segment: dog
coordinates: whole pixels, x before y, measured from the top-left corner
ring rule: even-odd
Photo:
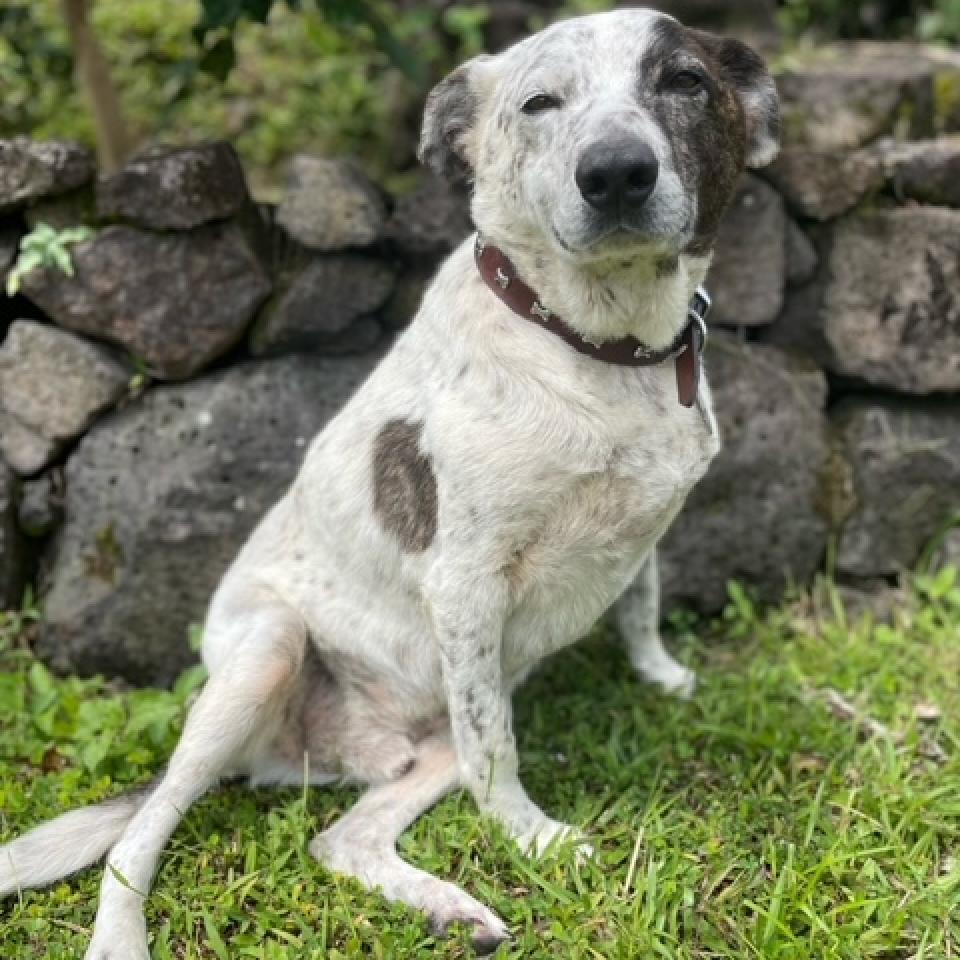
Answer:
[[[144,904],[159,854],[188,807],[222,777],[240,775],[258,784],[323,784],[347,779],[371,785],[351,810],[309,845],[321,863],[428,914],[435,930],[466,923],[479,949],[491,949],[509,936],[505,922],[462,890],[403,861],[395,850],[398,836],[441,796],[462,785],[525,851],[539,855],[559,839],[586,846],[579,832],[541,812],[521,785],[511,718],[511,694],[543,658],[575,642],[610,610],[637,671],[666,689],[689,695],[694,675],[666,653],[658,633],[657,543],[720,447],[701,359],[704,297],[698,296],[721,217],[745,168],[765,165],[777,152],[778,106],[774,84],[761,58],[741,42],[700,32],[652,10],[630,9],[561,21],[494,56],[481,55],[455,70],[430,93],[425,110],[419,156],[444,176],[469,178],[476,234],[451,254],[430,285],[415,319],[348,403],[313,441],[292,487],[262,520],[215,591],[206,620],[202,657],[210,673],[165,772],[149,789],[55,818],[0,849],[0,894],[48,883],[108,856],[88,960],[147,960]]]

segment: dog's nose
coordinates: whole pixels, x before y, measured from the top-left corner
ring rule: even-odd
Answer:
[[[606,213],[617,210],[628,212],[642,206],[653,190],[658,176],[658,161],[651,147],[642,140],[634,138],[617,138],[619,139],[597,141],[586,149],[580,157],[575,174],[576,183],[585,201],[599,211]]]

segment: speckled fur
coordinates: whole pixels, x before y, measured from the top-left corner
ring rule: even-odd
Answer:
[[[131,804],[130,823],[110,852],[89,960],[148,957],[142,907],[161,847],[190,803],[225,773],[247,774],[254,782],[322,782],[348,777],[376,784],[350,813],[310,846],[322,861],[427,912],[439,928],[458,920],[472,925],[479,945],[490,947],[507,935],[502,921],[460,889],[409,867],[394,852],[398,834],[440,795],[462,783],[525,849],[541,851],[554,839],[577,833],[539,810],[521,786],[511,719],[510,695],[542,658],[574,642],[612,608],[638,672],[673,691],[690,693],[693,675],[669,657],[659,639],[655,546],[719,447],[706,381],[693,408],[679,406],[673,363],[631,369],[600,364],[511,313],[482,283],[473,265],[471,237],[443,264],[414,321],[357,394],[313,442],[296,482],[253,533],[212,599],[202,650],[211,678],[194,706],[166,774],[149,796]],[[743,164],[771,158],[773,130],[769,78],[744,52],[711,42],[650,11],[630,10],[561,23],[496,56],[471,61],[438,87],[427,105],[421,154],[435,169],[472,178],[474,220],[487,239],[501,246],[548,307],[593,340],[632,334],[656,348],[671,343],[686,321],[686,303],[706,272],[714,219]],[[614,129],[646,138],[661,163],[657,186],[636,219],[612,225],[599,221],[573,185],[575,162],[584,146]],[[668,59],[676,56],[709,72],[708,90],[682,101],[657,86]],[[13,857],[49,848],[27,837],[0,852],[0,893],[28,880]],[[520,111],[525,98],[539,91],[561,97],[562,106],[533,116]],[[703,174],[713,163],[727,171],[719,186]]]

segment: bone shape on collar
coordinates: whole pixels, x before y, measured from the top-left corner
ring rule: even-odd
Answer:
[[[688,408],[696,402],[701,370],[701,357],[706,337],[705,320],[711,305],[710,297],[702,286],[698,287],[688,307],[688,322],[671,346],[657,351],[632,336],[601,342],[592,341],[582,336],[544,306],[535,292],[519,277],[513,264],[499,248],[482,240],[478,234],[475,249],[475,258],[480,275],[491,291],[515,313],[527,319],[561,339],[578,352],[602,362],[622,366],[651,366],[675,359],[679,403]]]

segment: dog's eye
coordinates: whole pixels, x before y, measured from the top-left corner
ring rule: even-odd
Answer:
[[[530,114],[534,114],[538,113],[561,106],[562,102],[559,97],[549,94],[541,93],[528,98],[523,104],[521,108],[523,113]]]
[[[703,78],[698,74],[689,70],[681,70],[671,76],[667,82],[667,86],[671,91],[689,94],[697,93],[705,86]]]

